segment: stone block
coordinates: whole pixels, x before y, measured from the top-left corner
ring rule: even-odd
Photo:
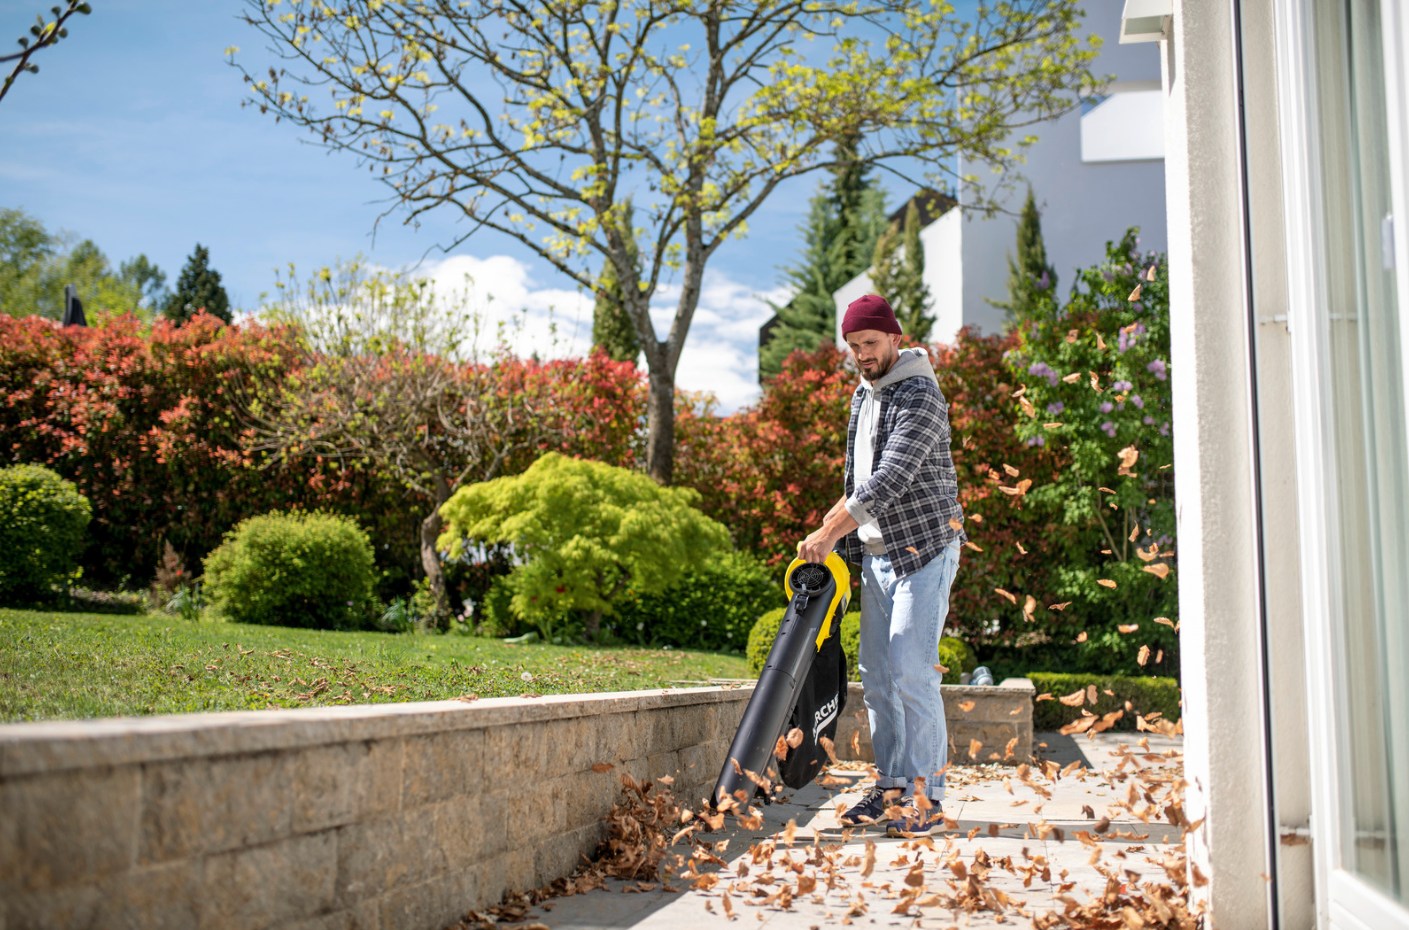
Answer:
[[[443,868],[434,841],[435,827],[428,818],[429,807],[410,812],[403,812],[345,826],[333,831],[336,838],[336,881],[334,905],[339,908],[349,908],[361,901],[380,896],[386,889],[427,880]]]
[[[596,717],[579,717],[546,722],[540,725],[544,730],[544,739],[550,753],[544,760],[545,766],[539,773],[540,777],[551,777],[561,772],[585,769],[598,762],[611,760],[601,758],[598,748],[599,721],[608,715],[604,714]]]
[[[292,812],[292,830],[299,833],[314,832],[352,822],[363,817],[396,810],[400,806],[402,786],[402,740],[369,740],[317,747],[291,754],[289,768],[294,796]]]
[[[6,823],[0,833],[0,888],[39,890],[75,884],[91,884],[105,876],[132,867],[136,856],[141,790],[141,771],[135,767],[124,766],[19,778],[0,783],[0,821]]]
[[[7,892],[0,900],[0,913],[6,914],[5,923],[7,930],[90,930],[95,927],[105,927],[105,904],[101,887],[97,884],[28,891]]]
[[[421,883],[391,888],[378,901],[380,909],[380,926],[388,930],[404,928],[422,928],[436,930],[456,923],[478,905],[479,883],[477,874],[471,869],[437,876]]]
[[[484,771],[486,731],[477,730],[457,730],[431,735],[410,738],[404,741],[402,771],[403,783],[401,795],[403,807],[409,808],[477,791],[485,775]]]
[[[262,846],[254,846],[211,856],[206,859],[202,890],[200,927],[224,930],[280,926],[328,912],[333,908],[338,865],[338,846],[334,830],[322,833],[288,838]]]
[[[505,820],[500,811],[479,797],[471,796],[452,800],[422,809],[429,822],[429,835],[445,868],[450,871],[468,867],[487,855],[488,836],[505,834]]]
[[[280,930],[382,930],[382,924],[380,919],[381,907],[378,902],[367,902],[355,907],[312,918],[285,926]]]
[[[594,718],[596,725],[596,753],[600,757],[597,761],[616,763],[639,756],[647,743],[647,739],[638,726],[639,714],[635,712],[606,714]]]
[[[483,731],[482,777],[492,785],[526,785],[539,777],[544,767],[544,760],[550,750],[541,727],[536,722],[514,725],[491,726]]]
[[[680,767],[680,759],[678,751],[669,750],[652,752],[648,757],[647,770],[652,781],[664,777],[672,778],[672,782],[678,778]]]
[[[546,838],[537,845],[534,860],[534,887],[542,887],[558,879],[567,877],[588,861],[606,834],[605,828],[599,823],[567,831],[554,838]]]
[[[616,770],[604,773],[594,772],[590,770],[571,774],[544,784],[543,789],[562,809],[562,822],[564,829],[571,830],[600,821],[609,811],[613,803],[620,794],[621,783]]]
[[[262,844],[291,834],[295,794],[289,754],[265,753],[250,756],[220,757],[144,765],[141,816],[140,861],[144,864]]]

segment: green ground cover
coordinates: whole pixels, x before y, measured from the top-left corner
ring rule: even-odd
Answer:
[[[512,644],[468,637],[301,630],[210,621],[193,622],[166,615],[123,616],[0,609],[0,721],[14,721],[391,702],[646,689],[719,678],[748,678],[747,661],[741,656],[677,650]]]

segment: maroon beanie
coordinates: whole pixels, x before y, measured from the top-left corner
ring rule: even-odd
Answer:
[[[865,330],[873,330],[901,335],[902,330],[891,307],[885,299],[872,293],[859,298],[848,305],[842,324],[842,337],[846,336],[853,332]]]

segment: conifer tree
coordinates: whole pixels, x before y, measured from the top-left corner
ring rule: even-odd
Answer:
[[[615,267],[610,260],[606,260],[599,278],[593,315],[592,347],[603,350],[612,360],[636,362],[640,354],[641,347],[638,333],[624,306],[619,278]],[[639,252],[633,232],[633,208],[628,200],[622,215],[622,229],[628,244],[627,253],[632,265],[638,265]]]
[[[924,253],[920,235],[920,220],[917,202],[913,198],[908,205],[902,227],[888,229],[876,243],[871,275],[875,291],[890,303],[905,334],[922,343],[928,341],[934,321],[930,313],[932,300],[924,280]]]
[[[1041,229],[1040,215],[1030,186],[1016,231],[1016,258],[1009,257],[1008,298],[1006,302],[991,301],[994,305],[1007,310],[1012,321],[1017,322],[1034,319],[1056,310],[1057,273],[1048,261]]]
[[[197,242],[194,252],[188,259],[179,276],[175,288],[164,304],[162,312],[168,318],[178,322],[185,322],[202,309],[227,323],[232,322],[228,297],[222,285],[220,273],[209,266],[209,250]]]
[[[808,218],[803,228],[803,250],[799,263],[786,270],[787,282],[795,288],[794,296],[784,305],[772,305],[778,319],[765,341],[761,340],[759,358],[760,382],[777,375],[788,355],[795,350],[811,351],[834,340],[836,322],[834,292],[867,268],[877,238],[885,227],[885,195],[855,158],[856,140],[838,142],[836,167],[832,169],[832,178],[810,201]]]

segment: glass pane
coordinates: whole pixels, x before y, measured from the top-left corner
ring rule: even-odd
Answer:
[[[1329,362],[1340,551],[1335,686],[1328,697],[1336,702],[1337,756],[1343,800],[1342,865],[1401,901],[1405,900],[1406,799],[1403,784],[1396,786],[1393,762],[1407,753],[1405,724],[1395,718],[1407,712],[1403,680],[1409,671],[1403,656],[1409,588],[1409,472],[1394,269],[1383,240],[1392,228],[1389,154],[1378,0],[1325,0],[1316,5],[1317,68],[1328,281]]]

